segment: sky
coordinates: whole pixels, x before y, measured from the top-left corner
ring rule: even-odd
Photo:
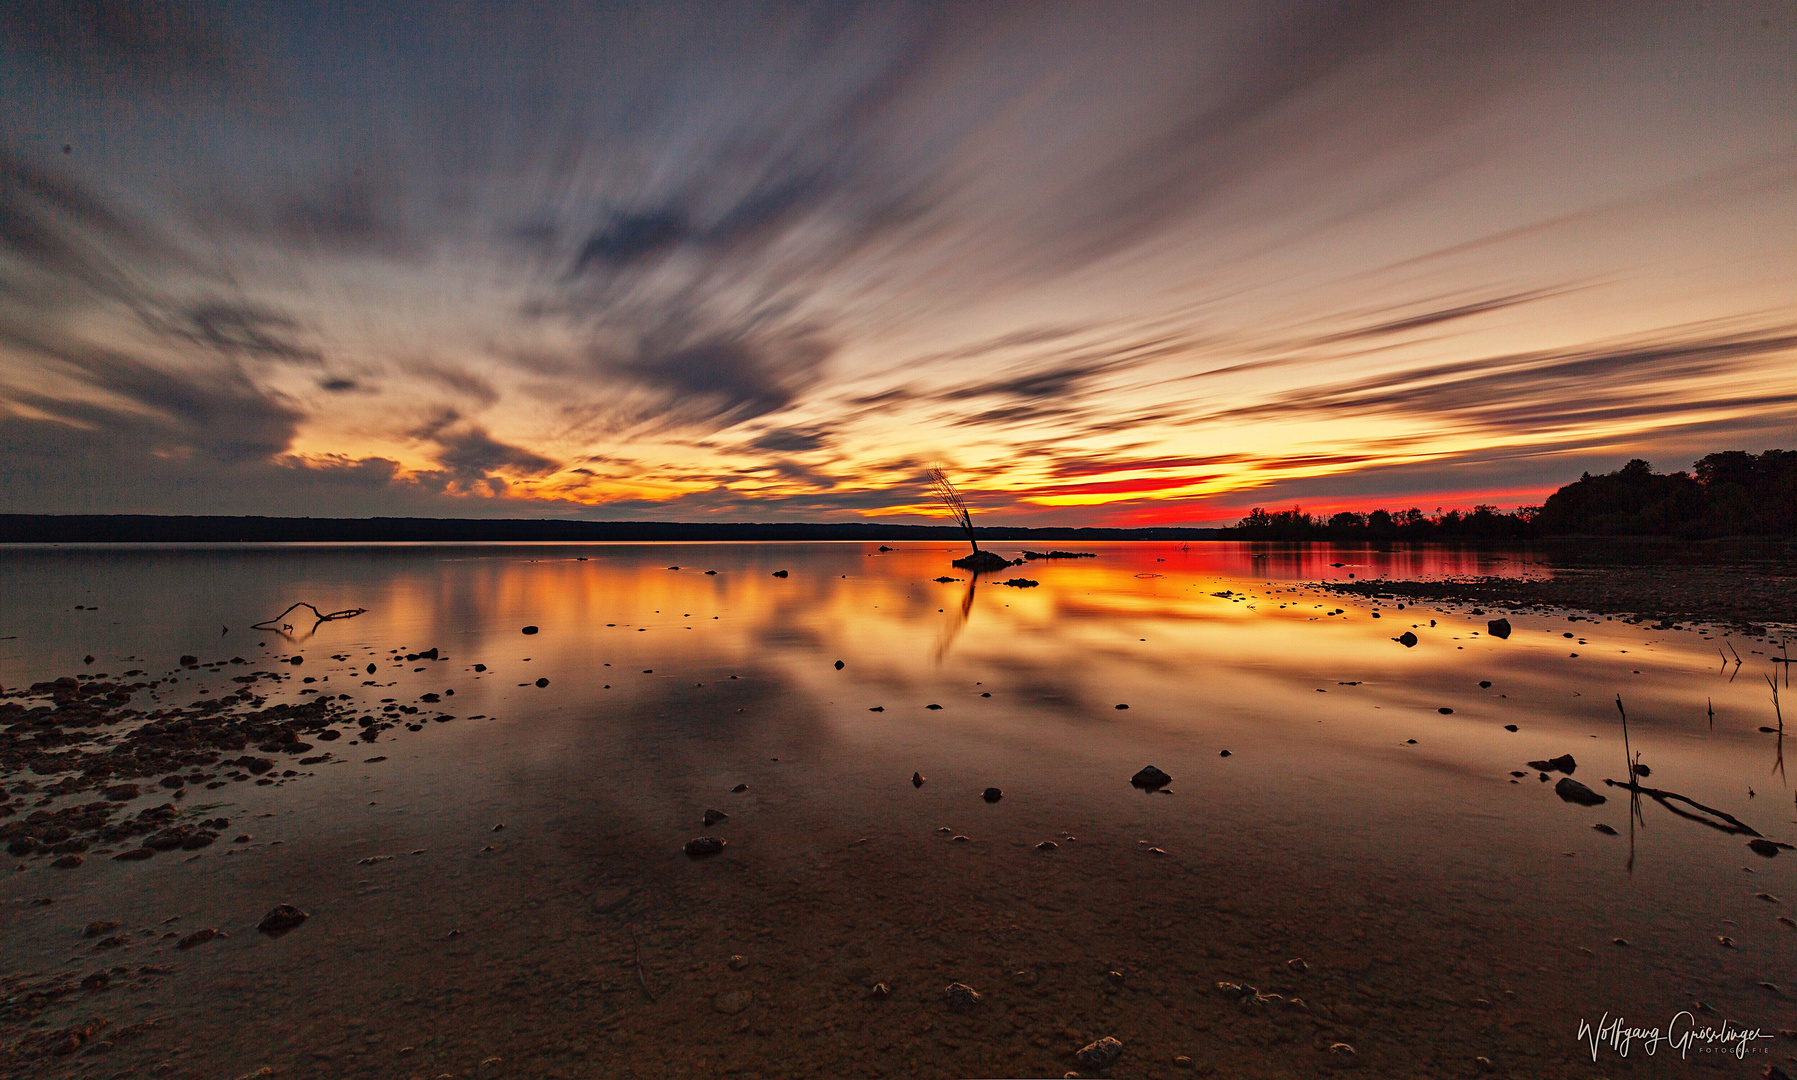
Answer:
[[[1405,2],[402,4],[47,0],[0,11],[0,512],[561,517],[664,520],[907,521],[937,514],[922,473],[941,464],[988,524],[1119,525],[1228,524],[1254,506],[1348,509],[1535,505],[1561,484],[1640,456],[1669,471],[1715,450],[1797,446],[1797,2]]]

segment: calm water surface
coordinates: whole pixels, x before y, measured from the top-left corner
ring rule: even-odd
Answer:
[[[1773,858],[1648,800],[1632,825],[1626,795],[1601,783],[1625,774],[1618,695],[1650,782],[1731,814],[1779,842],[1797,839],[1769,683],[1777,642],[1548,613],[1511,613],[1512,637],[1497,641],[1473,609],[1344,599],[1311,587],[1333,578],[1553,573],[1529,553],[1105,544],[1096,559],[1031,564],[971,582],[943,544],[838,544],[39,549],[0,551],[0,686],[139,667],[161,676],[184,654],[272,665],[297,653],[318,688],[370,705],[454,689],[454,722],[391,731],[279,784],[199,792],[252,841],[128,864],[96,856],[72,871],[24,858],[0,882],[0,944],[7,987],[0,1042],[101,1017],[110,1025],[74,1055],[0,1061],[18,1075],[481,1077],[1063,1076],[1080,1048],[1107,1034],[1125,1045],[1105,1076],[1456,1076],[1753,1075],[1792,1064],[1793,1041],[1756,1039],[1742,1057],[1696,1046],[1593,1050],[1578,1025],[1623,1016],[1628,1026],[1797,1027],[1796,851]],[[1604,806],[1568,805],[1525,762],[1570,753]],[[272,636],[249,626],[299,600],[367,614]],[[24,990],[101,969],[116,973],[109,989],[69,995],[28,1022]],[[230,690],[231,670],[194,674],[133,705],[168,709]],[[312,918],[279,940],[254,931],[273,904],[299,904]],[[97,954],[83,926],[117,919],[128,946]],[[1174,777],[1164,794],[1138,791],[1128,778],[1151,763]],[[984,996],[971,1014],[950,1012],[942,992],[959,981]],[[729,842],[722,855],[694,862],[681,845],[706,833]],[[171,928],[230,936],[179,952]],[[444,661],[392,664],[389,653],[436,647]],[[1218,991],[1219,981],[1256,987],[1246,1002]],[[270,700],[299,699],[294,678]]]

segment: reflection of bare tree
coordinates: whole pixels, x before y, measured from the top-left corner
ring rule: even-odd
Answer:
[[[967,588],[961,603],[958,616],[951,619],[940,637],[933,656],[933,661],[938,667],[968,622],[973,604],[979,575],[976,571],[969,576]]]

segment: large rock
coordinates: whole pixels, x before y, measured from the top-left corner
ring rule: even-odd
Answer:
[[[1413,632],[1407,631],[1392,640],[1402,644],[1407,648],[1411,648],[1418,644],[1419,639]]]
[[[1505,617],[1488,621],[1488,635],[1502,639],[1507,639],[1511,633],[1511,625]]]
[[[1157,767],[1148,764],[1131,778],[1131,785],[1148,790],[1156,790],[1171,782],[1172,777]]]
[[[1581,783],[1569,777],[1563,777],[1555,786],[1555,793],[1565,801],[1587,806],[1599,805],[1607,801],[1606,797],[1598,794]]]
[[[1003,569],[1013,565],[1012,561],[989,551],[977,551],[967,556],[953,561],[952,565],[970,571],[993,571]]]

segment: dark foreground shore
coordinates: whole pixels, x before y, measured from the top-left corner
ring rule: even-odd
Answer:
[[[1484,577],[1437,580],[1400,580],[1378,579],[1325,583],[1331,591],[1369,598],[1390,597],[1437,602],[1467,602],[1516,609],[1578,609],[1596,614],[1633,616],[1640,620],[1683,621],[1735,626],[1762,634],[1771,626],[1797,627],[1797,565],[1753,563],[1718,565],[1620,565],[1556,568],[1552,578]]]

